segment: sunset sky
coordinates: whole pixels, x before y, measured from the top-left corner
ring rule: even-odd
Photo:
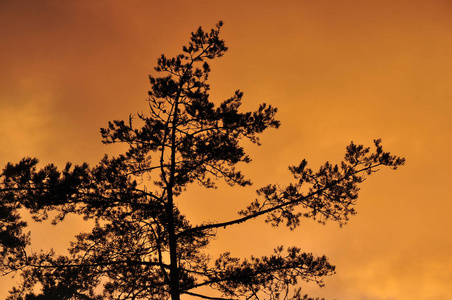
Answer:
[[[24,156],[38,157],[43,165],[52,162],[61,167],[67,162],[96,164],[104,153],[116,154],[115,148],[100,143],[99,129],[113,119],[127,119],[129,114],[145,111],[149,79],[159,55],[176,56],[198,26],[209,29],[223,19],[222,35],[229,49],[224,57],[212,62],[211,99],[217,103],[231,97],[237,88],[244,92],[243,110],[257,109],[259,103],[266,102],[279,108],[278,117],[282,124],[278,130],[270,130],[263,135],[261,147],[245,143],[253,162],[241,168],[255,182],[251,188],[221,188],[207,191],[194,187],[178,199],[179,206],[195,224],[205,221],[227,221],[254,199],[256,189],[269,183],[287,184],[291,179],[288,166],[297,164],[305,157],[314,170],[327,160],[335,163],[341,160],[350,141],[371,146],[373,139],[381,138],[385,149],[406,158],[406,165],[395,171],[383,170],[368,178],[362,186],[356,214],[343,229],[333,222],[323,226],[307,219],[294,232],[284,228],[273,228],[259,219],[229,230],[220,230],[210,249],[213,255],[226,251],[241,257],[270,254],[277,245],[299,246],[308,252],[328,256],[337,267],[337,274],[326,279],[324,289],[308,284],[305,289],[312,297],[346,300],[452,300],[452,183],[452,1],[448,0],[362,0],[280,0],[276,1],[214,0],[140,0],[126,1],[86,0],[46,1],[0,0],[0,166],[20,160]],[[70,218],[67,223],[52,227],[46,224],[32,227],[33,250],[52,247],[62,251],[67,248],[72,236],[87,226],[76,218]],[[0,300],[6,296],[15,279],[0,277]]]

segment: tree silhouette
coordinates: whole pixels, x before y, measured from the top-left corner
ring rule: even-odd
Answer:
[[[239,91],[217,106],[209,100],[208,76],[211,69],[206,61],[222,56],[227,48],[219,36],[222,22],[208,33],[199,28],[193,35],[181,54],[173,58],[161,56],[155,69],[159,76],[150,76],[149,112],[127,120],[110,122],[101,132],[104,144],[121,143],[128,145],[128,151],[116,157],[104,156],[97,166],[67,164],[62,170],[51,164],[39,169],[37,159],[25,158],[17,164],[7,163],[0,178],[0,238],[1,252],[0,271],[3,275],[15,272],[21,273],[23,284],[13,288],[8,299],[178,299],[184,294],[206,299],[310,299],[297,287],[300,281],[323,284],[323,278],[333,274],[335,269],[325,256],[317,257],[296,247],[277,246],[271,255],[246,259],[234,258],[227,251],[212,261],[205,248],[216,235],[219,228],[226,228],[262,216],[273,226],[285,225],[292,230],[299,225],[302,218],[313,218],[322,223],[331,220],[343,225],[355,211],[353,207],[358,195],[358,185],[382,165],[395,169],[404,163],[404,159],[384,153],[379,139],[375,141],[376,151],[352,143],[347,147],[344,161],[337,165],[326,163],[316,171],[308,168],[305,159],[298,165],[289,167],[295,181],[286,187],[270,184],[257,190],[258,198],[240,211],[236,219],[221,223],[208,222],[193,226],[175,204],[175,198],[180,196],[192,182],[212,189],[220,179],[232,186],[247,186],[252,183],[235,167],[239,163],[249,163],[250,159],[239,143],[243,138],[259,145],[259,134],[269,128],[278,128],[280,123],[274,118],[278,109],[262,103],[255,112],[239,112],[243,94]],[[57,212],[54,223],[62,222],[67,214],[77,214],[94,221],[92,232],[78,234],[66,257],[52,252],[28,252],[29,234],[24,232],[26,224],[20,217],[20,209],[27,209],[36,221],[47,220],[49,211]],[[216,290],[217,297],[201,294],[207,287]]]

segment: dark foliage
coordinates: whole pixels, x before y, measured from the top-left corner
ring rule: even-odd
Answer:
[[[297,288],[299,282],[313,281],[323,286],[323,278],[333,274],[335,270],[326,257],[316,257],[295,247],[277,247],[271,255],[240,260],[227,253],[212,261],[204,251],[210,240],[216,236],[216,229],[241,223],[263,215],[272,226],[284,224],[294,230],[303,218],[313,218],[323,223],[331,219],[343,225],[354,211],[360,183],[382,165],[395,169],[405,161],[383,151],[379,140],[375,140],[376,152],[352,143],[347,149],[344,161],[337,165],[326,163],[317,171],[308,168],[306,160],[289,168],[296,180],[286,187],[270,184],[258,190],[258,199],[242,210],[236,219],[227,222],[192,225],[174,203],[174,198],[180,195],[194,181],[207,188],[215,187],[215,181],[221,179],[233,186],[246,186],[252,183],[235,167],[239,163],[247,163],[251,161],[239,143],[243,138],[259,145],[259,134],[269,128],[278,128],[280,123],[275,118],[276,108],[263,103],[253,112],[240,112],[243,94],[240,90],[217,106],[209,100],[208,76],[210,71],[208,60],[223,56],[227,48],[219,36],[221,22],[208,33],[200,28],[192,34],[189,44],[183,47],[183,53],[173,58],[160,57],[155,69],[159,76],[150,76],[149,112],[127,120],[110,122],[101,132],[105,144],[126,143],[129,150],[116,157],[105,156],[97,166],[67,164],[61,171],[51,164],[39,169],[37,159],[26,158],[16,164],[7,164],[0,175],[0,271],[3,275],[15,272],[21,273],[23,284],[12,289],[9,299],[178,299],[184,294],[210,299],[311,299]],[[29,235],[23,232],[27,224],[20,218],[20,209],[27,209],[36,221],[46,220],[50,211],[57,212],[54,223],[62,222],[67,214],[77,214],[96,222],[91,232],[79,234],[71,245],[69,256],[60,256],[53,252],[28,253]],[[199,287],[209,287],[222,297],[200,295]]]

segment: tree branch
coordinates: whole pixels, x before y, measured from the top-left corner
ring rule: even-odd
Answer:
[[[178,236],[186,235],[193,232],[223,227],[224,228],[233,225],[242,223],[246,221],[268,213],[285,207],[290,205],[297,204],[318,194],[320,194],[324,191],[329,189],[333,187],[337,184],[350,177],[359,173],[367,171],[377,167],[381,165],[381,163],[374,165],[364,168],[346,176],[334,181],[328,185],[324,186],[323,188],[316,191],[298,199],[265,209],[241,218],[225,222],[212,224],[208,224],[195,227],[186,230],[179,233]]]
[[[125,263],[131,265],[138,265],[157,266],[166,268],[170,269],[170,266],[166,264],[158,262],[133,261],[127,260],[123,260],[125,261],[113,261],[101,263],[89,264],[77,264],[55,265],[37,265],[29,263],[26,263],[26,267],[27,266],[38,268],[61,268],[82,267],[97,267],[102,266],[117,265]]]
[[[233,300],[235,299],[227,298],[211,297],[195,293],[186,291],[185,291],[181,293],[185,294],[201,298],[205,299],[218,300]]]

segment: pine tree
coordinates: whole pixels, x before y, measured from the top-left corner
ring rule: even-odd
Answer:
[[[115,157],[105,155],[97,166],[67,164],[62,170],[51,164],[38,169],[38,159],[26,158],[16,164],[7,163],[0,176],[0,273],[20,272],[24,284],[12,289],[10,299],[179,299],[182,294],[211,299],[311,299],[301,293],[298,283],[313,281],[323,286],[323,278],[334,273],[335,268],[325,256],[317,257],[296,247],[277,246],[269,256],[241,259],[232,257],[227,251],[212,261],[205,250],[220,228],[228,228],[261,216],[273,226],[285,225],[294,230],[303,218],[313,218],[322,223],[331,220],[343,225],[353,214],[360,183],[382,165],[396,170],[405,160],[383,151],[380,140],[375,140],[376,151],[352,143],[347,147],[344,161],[337,165],[326,163],[316,171],[308,168],[306,160],[289,168],[295,180],[286,187],[270,184],[257,190],[258,198],[243,209],[235,219],[226,222],[192,225],[175,204],[176,196],[183,202],[183,193],[193,182],[212,189],[220,179],[232,186],[247,186],[252,184],[235,166],[240,163],[247,163],[251,160],[239,143],[243,138],[259,145],[259,134],[270,128],[278,128],[280,123],[275,117],[277,109],[264,103],[253,112],[240,112],[243,93],[238,91],[230,98],[216,106],[209,98],[208,76],[210,72],[208,61],[223,56],[227,48],[219,35],[222,25],[221,21],[209,33],[199,29],[191,35],[190,43],[174,58],[160,57],[155,70],[158,76],[150,76],[149,111],[123,121],[112,121],[101,132],[104,144],[120,143],[128,145],[128,151]],[[52,222],[63,222],[67,214],[77,214],[94,221],[95,225],[90,233],[80,233],[71,245],[69,256],[64,256],[51,252],[27,253],[26,248],[30,243],[29,234],[23,232],[27,226],[18,213],[21,208],[27,209],[36,221],[46,220],[50,211],[59,212]],[[218,297],[200,294],[200,287],[207,287],[217,291]]]

